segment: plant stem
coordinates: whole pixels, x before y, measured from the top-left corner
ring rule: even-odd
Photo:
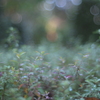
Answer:
[[[4,87],[3,91],[2,98],[1,100],[5,100],[5,93],[6,87],[6,83],[5,82],[3,87]]]

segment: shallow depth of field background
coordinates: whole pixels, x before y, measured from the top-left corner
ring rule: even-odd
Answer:
[[[99,30],[100,20],[100,5],[99,0],[73,0],[28,0],[30,1],[24,0],[0,0],[0,44],[7,48],[13,44],[12,42],[14,42],[18,41],[18,42],[15,47],[17,47],[25,44],[35,46],[33,45],[38,45],[44,42],[45,44],[46,42],[53,43],[57,43],[65,46],[70,46],[70,47],[75,45],[75,43],[80,42],[78,43],[83,44],[89,42],[96,42],[97,39],[99,39],[99,35],[98,31],[97,34],[93,34],[98,30]],[[11,37],[10,35],[15,35]],[[6,39],[10,38],[9,39],[9,40]]]

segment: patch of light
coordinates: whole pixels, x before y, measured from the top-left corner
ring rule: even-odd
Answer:
[[[55,2],[57,7],[60,7],[61,8],[65,6],[66,4],[66,0],[56,0]]]
[[[55,4],[54,3],[50,4],[46,2],[44,2],[44,6],[45,10],[51,11],[55,8]]]
[[[52,4],[56,1],[54,0],[47,0],[46,1],[48,4]]]
[[[11,17],[11,19],[12,23],[17,24],[19,24],[22,20],[22,16],[18,13],[14,13]]]
[[[99,13],[99,8],[95,5],[93,5],[90,9],[91,14],[94,15],[98,15]]]
[[[66,2],[66,6],[63,8],[68,9],[69,9],[73,7],[73,5],[71,1],[72,0],[67,0]]]
[[[97,16],[94,16],[93,20],[96,25],[100,25],[100,15],[95,15]]]
[[[82,3],[82,0],[71,0],[73,4],[74,5],[78,6],[79,5]]]

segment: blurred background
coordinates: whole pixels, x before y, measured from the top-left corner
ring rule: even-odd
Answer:
[[[17,48],[21,46],[22,45],[39,45],[47,43],[53,43],[60,44],[66,47],[71,47],[78,43],[81,44],[85,44],[91,42],[95,42],[99,39],[100,27],[100,1],[98,0],[0,0],[0,45],[4,47],[5,48]]]

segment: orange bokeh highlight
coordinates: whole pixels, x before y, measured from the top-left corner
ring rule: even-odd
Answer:
[[[56,41],[58,37],[57,30],[61,24],[62,21],[63,20],[57,17],[53,17],[49,20],[48,21],[45,27],[47,34],[46,36],[48,40],[52,42]]]

